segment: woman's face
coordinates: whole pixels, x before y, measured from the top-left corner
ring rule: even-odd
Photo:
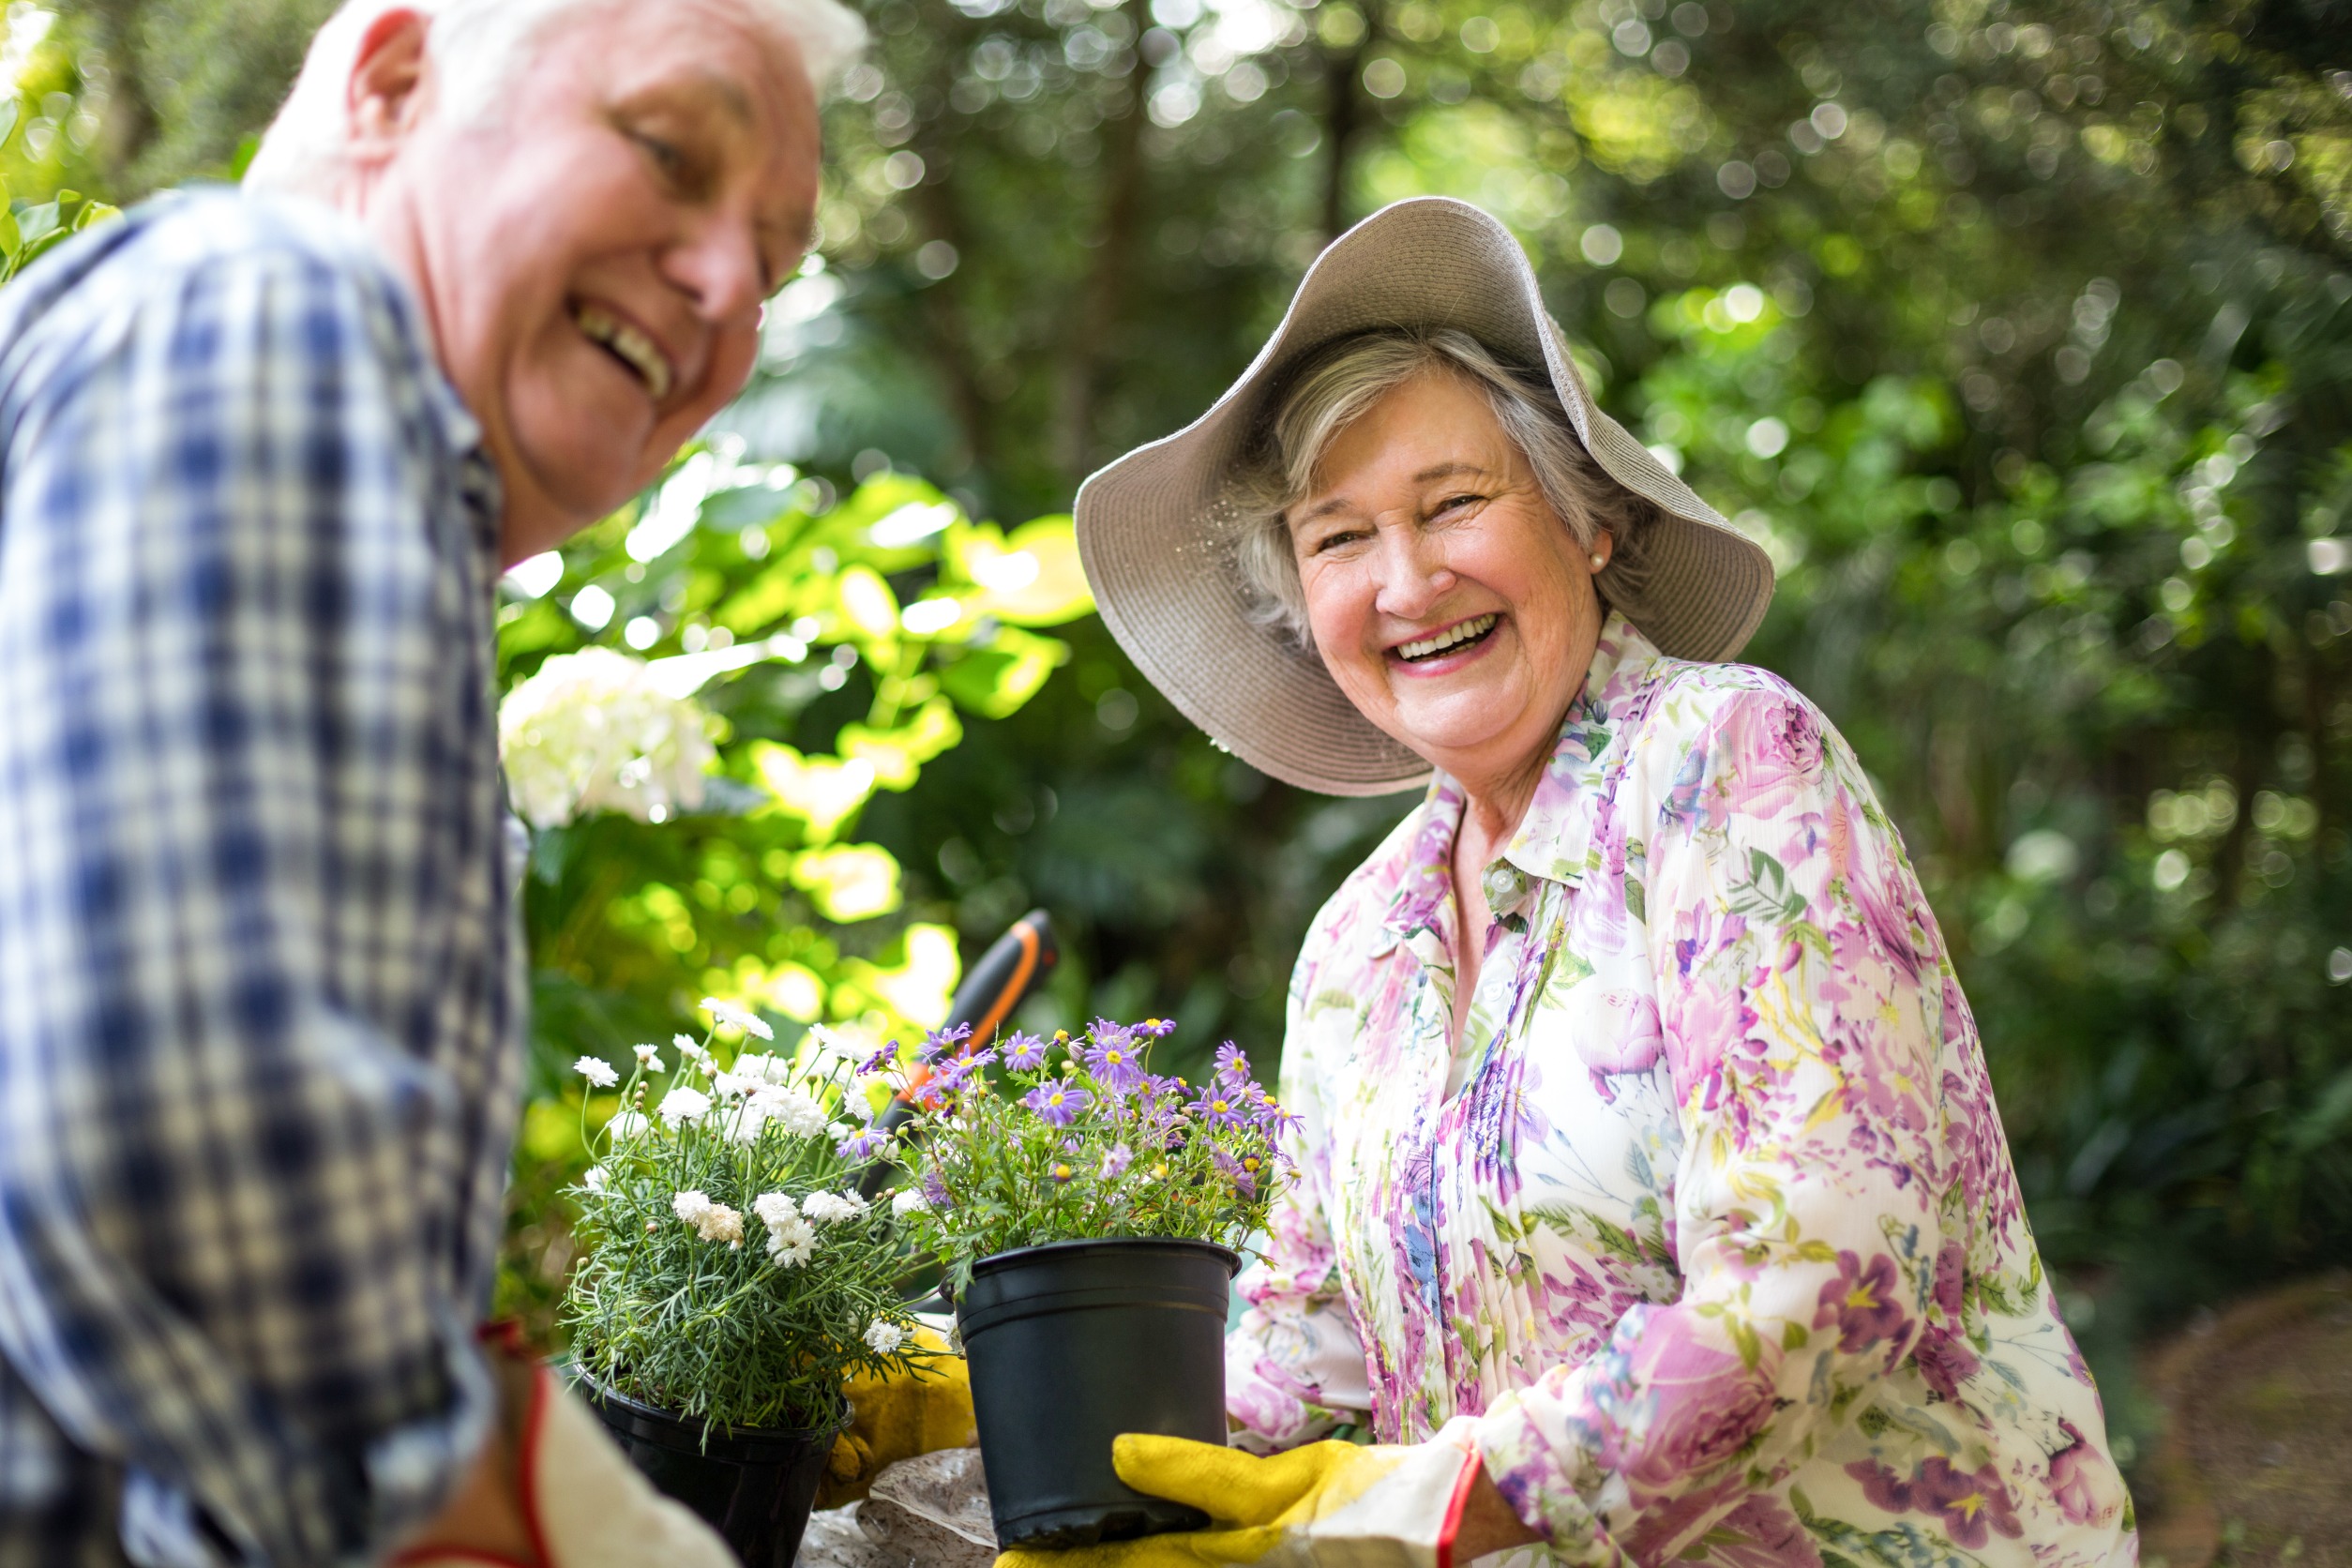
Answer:
[[[1598,638],[1601,617],[1590,560],[1544,495],[1527,460],[1498,422],[1483,391],[1452,373],[1428,370],[1389,392],[1331,443],[1311,492],[1286,512],[1317,647],[1340,688],[1375,725],[1480,793],[1539,765],[1583,680]]]

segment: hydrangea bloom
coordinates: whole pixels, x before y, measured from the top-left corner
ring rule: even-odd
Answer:
[[[595,1056],[583,1055],[574,1063],[574,1069],[593,1086],[603,1088],[617,1085],[619,1076],[611,1064]]]
[[[535,828],[556,827],[590,812],[614,809],[642,822],[659,822],[702,804],[705,774],[716,756],[701,710],[692,701],[670,697],[659,690],[644,661],[611,649],[592,648],[550,658],[504,698],[499,714],[501,754],[517,811]]]

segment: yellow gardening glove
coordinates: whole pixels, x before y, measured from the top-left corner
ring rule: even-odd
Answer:
[[[976,1438],[967,1363],[951,1350],[942,1334],[927,1326],[915,1328],[914,1346],[934,1353],[921,1364],[919,1373],[887,1377],[858,1376],[844,1386],[853,1414],[850,1426],[835,1442],[816,1506],[828,1509],[864,1499],[879,1471],[893,1463],[940,1450],[970,1446]]]
[[[1124,1434],[1114,1440],[1113,1464],[1121,1479],[1138,1491],[1187,1504],[1212,1515],[1212,1529],[1063,1550],[1005,1552],[995,1568],[1225,1568],[1250,1563],[1274,1568],[1437,1568],[1447,1561],[1464,1501],[1481,1463],[1464,1417],[1424,1444],[1363,1446],[1326,1440],[1265,1458],[1225,1447],[1162,1436]]]

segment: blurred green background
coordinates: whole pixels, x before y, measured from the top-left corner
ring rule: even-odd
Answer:
[[[2132,1349],[2223,1298],[2352,1258],[2352,4],[2034,0],[876,0],[873,50],[833,105],[821,255],[773,306],[758,381],[714,432],[703,478],[590,535],[537,593],[509,593],[507,671],[592,641],[670,655],[800,627],[807,646],[706,687],[735,789],[705,814],[657,826],[605,818],[541,837],[532,899],[545,1063],[667,1032],[703,985],[767,986],[776,1015],[920,1020],[954,976],[939,931],[970,957],[1033,903],[1060,921],[1068,959],[1034,1020],[1171,1015],[1195,1051],[1229,1034],[1272,1062],[1284,978],[1312,910],[1409,803],[1305,797],[1216,752],[1142,682],[1092,616],[965,614],[946,629],[860,628],[841,599],[844,573],[869,565],[902,606],[960,591],[973,522],[1058,515],[1093,467],[1190,420],[1245,366],[1321,243],[1385,201],[1434,191],[1484,203],[1520,234],[1604,403],[1776,557],[1779,597],[1749,654],[1817,697],[1853,741],[1906,834],[1976,1007],[2037,1229],[2140,1485],[2161,1425]],[[125,202],[169,182],[231,171],[294,68],[320,0],[16,0],[0,51],[24,118],[0,166],[20,210],[64,187]],[[849,758],[845,724],[889,733],[911,772],[822,833],[763,792],[754,740]],[[832,909],[798,857],[836,837],[883,851],[897,878],[879,905]],[[517,1254],[551,1282],[563,1254],[524,1181]],[[946,500],[953,520],[909,545],[875,544],[873,522]],[[912,988],[880,1003],[850,965]],[[926,702],[956,730],[908,739]]]

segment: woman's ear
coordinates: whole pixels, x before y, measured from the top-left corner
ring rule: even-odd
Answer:
[[[1613,557],[1614,544],[1612,535],[1605,529],[1596,532],[1589,556],[1589,564],[1593,573],[1597,573],[1606,567]]]
[[[363,162],[383,162],[422,114],[429,57],[426,45],[430,18],[414,8],[395,8],[373,19],[360,39],[347,90],[347,132],[350,154]]]

